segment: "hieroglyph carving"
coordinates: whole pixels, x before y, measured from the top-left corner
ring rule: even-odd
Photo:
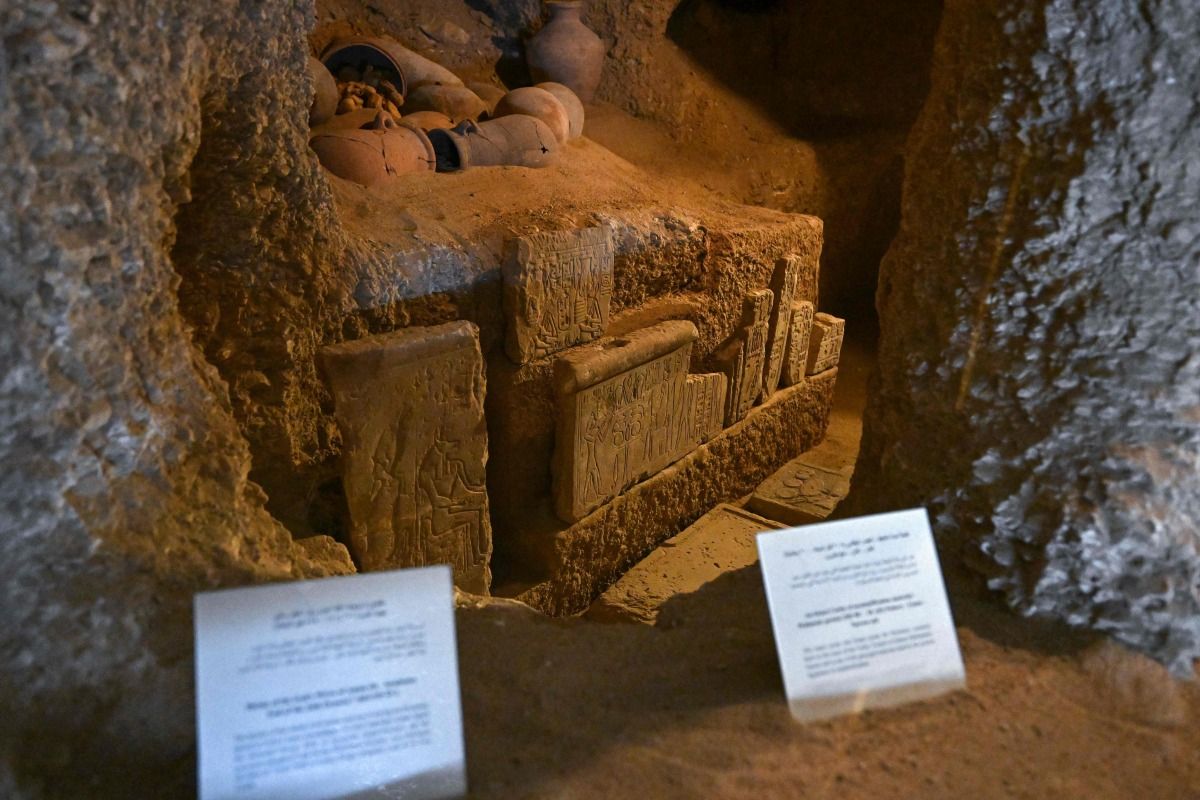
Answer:
[[[613,288],[614,249],[611,228],[596,227],[569,231],[532,234],[511,240],[508,244],[503,268],[504,296],[507,329],[506,352],[514,362],[523,364],[573,346],[599,339],[607,328]]]
[[[687,380],[692,345],[698,334],[696,327],[688,321],[669,321],[617,338],[609,338],[569,353],[555,363],[555,386],[560,401],[553,474],[556,513],[565,521],[573,523],[639,481],[663,469],[693,449],[697,444],[688,434],[689,426],[679,424],[687,400]]]
[[[807,301],[794,301],[792,317],[790,324],[781,379],[781,386],[790,386],[802,381],[806,373],[810,339],[815,309],[812,303]]]
[[[722,431],[728,382],[726,376],[720,373],[688,374],[685,392],[685,408],[679,422],[687,428],[682,437],[697,446],[707,442]]]
[[[795,256],[787,256],[778,260],[773,274],[770,288],[774,294],[770,316],[767,344],[767,357],[763,374],[762,399],[766,401],[779,387],[784,361],[787,341],[793,309],[793,303],[800,276],[800,259]]]
[[[362,570],[367,571],[445,563],[453,566],[455,584],[469,593],[488,594],[492,545],[485,479],[487,436],[484,414],[485,383],[477,327],[466,321],[433,327],[408,329],[324,348],[321,358],[335,399],[335,414],[343,439],[343,483],[350,516],[350,548]]]
[[[770,310],[772,306],[773,292],[767,288],[749,293],[744,300],[741,326],[714,356],[715,361],[728,380],[728,387],[724,418],[724,425],[729,426],[743,419],[761,394],[762,379],[765,363]]]
[[[807,369],[807,374],[814,375],[837,366],[839,362],[844,336],[845,320],[823,313],[816,313],[814,317],[810,339]]]

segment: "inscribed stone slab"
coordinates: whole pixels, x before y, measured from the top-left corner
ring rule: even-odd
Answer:
[[[579,344],[587,343],[603,336],[608,324],[613,285],[614,250],[611,228],[595,227],[568,231],[533,234],[516,238],[508,243],[503,267],[504,297],[507,330],[505,351],[514,362],[523,364]]]
[[[724,411],[728,382],[726,376],[720,373],[688,374],[685,392],[685,403],[684,412],[680,417],[680,424],[687,426],[682,438],[696,446],[708,441],[723,430]]]
[[[692,344],[699,335],[693,322],[669,321],[619,337],[614,337],[571,351],[555,363],[555,387],[560,403],[555,449],[553,476],[556,513],[566,522],[575,522],[637,482],[656,473],[694,448],[695,444],[683,436],[685,428],[677,423],[685,407],[687,380]]]
[[[343,484],[349,509],[351,550],[364,571],[445,563],[453,566],[455,584],[469,593],[488,594],[490,583],[491,531],[485,480],[487,436],[484,414],[485,383],[477,328],[467,321],[431,327],[417,327],[324,348],[321,358],[335,398],[335,413],[343,438]]]
[[[789,525],[802,525],[822,521],[830,515],[841,500],[848,494],[854,467],[852,463],[839,465],[827,464],[813,450],[794,459],[761,484],[750,498],[748,505],[754,512]]]
[[[800,259],[795,256],[787,256],[777,261],[770,287],[774,295],[770,314],[767,344],[766,348],[767,352],[763,375],[762,399],[769,398],[779,386],[793,310],[793,303],[800,275]]]
[[[845,320],[824,313],[816,313],[814,317],[810,339],[807,372],[810,376],[837,366],[840,358],[840,351],[843,344]]]
[[[726,427],[743,419],[761,394],[770,313],[774,293],[767,288],[748,293],[744,301],[741,326],[713,357],[718,367],[727,376],[728,384],[724,423]]]
[[[735,506],[723,504],[711,510],[682,532],[667,540],[631,569],[597,599],[587,613],[588,617],[603,620],[629,620],[654,624],[662,604],[676,595],[694,592],[726,573],[747,567],[757,560],[755,536],[760,532],[779,529],[781,525]]]
[[[786,387],[797,383],[804,379],[806,373],[810,338],[815,310],[813,303],[806,301],[794,301],[781,377],[781,385]]]

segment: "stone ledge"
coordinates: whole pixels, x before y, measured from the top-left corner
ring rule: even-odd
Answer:
[[[533,585],[497,587],[497,594],[510,594],[547,614],[563,616],[581,613],[625,572],[665,540],[677,534],[714,506],[744,496],[786,462],[823,440],[828,424],[837,372],[834,368],[776,393],[768,402],[754,409],[749,416],[671,466],[569,527],[555,526],[548,513],[539,514],[514,547],[529,563],[540,565],[546,577]]]

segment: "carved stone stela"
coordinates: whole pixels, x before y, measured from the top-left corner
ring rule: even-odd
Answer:
[[[816,313],[814,317],[810,339],[807,369],[807,374],[814,375],[837,366],[844,337],[844,320],[825,313]]]
[[[770,315],[767,345],[767,358],[764,368],[762,394],[763,401],[768,398],[779,388],[793,308],[793,303],[800,275],[800,260],[794,256],[787,256],[777,261],[770,287],[774,294],[773,303]]]
[[[492,540],[485,480],[487,433],[484,418],[485,381],[477,328],[467,321],[431,327],[415,328],[327,347],[320,356],[335,398],[335,415],[344,440],[343,484],[350,512],[350,548],[364,571],[445,563],[453,566],[455,585],[476,595],[489,593]]]
[[[765,364],[770,311],[772,307],[773,293],[770,289],[761,289],[748,294],[744,301],[741,328],[715,353],[715,360],[729,381],[725,411],[724,425],[729,426],[744,418],[761,394],[763,373]]]
[[[723,430],[723,423],[728,381],[725,375],[720,373],[688,374],[685,392],[685,403],[684,410],[680,417],[680,424],[687,426],[682,438],[696,446],[707,442]]]
[[[562,232],[540,233],[516,238],[508,243],[503,269],[505,310],[507,327],[506,352],[514,362],[524,364],[567,348],[599,339],[607,329],[613,286],[614,249],[611,228],[597,227]]]
[[[806,373],[810,338],[815,310],[813,303],[806,301],[794,301],[781,377],[781,385],[786,387],[794,385],[804,379]]]
[[[790,463],[758,487],[749,501],[749,507],[758,513],[789,525],[802,525],[824,520],[833,512],[839,502],[848,494],[854,466],[848,465],[833,469],[808,462],[804,455]]]
[[[555,385],[560,407],[553,468],[555,511],[565,521],[574,523],[636,483],[666,467],[693,449],[697,443],[685,434],[690,426],[678,424],[687,401],[688,373],[692,344],[699,335],[695,326],[688,321],[670,321],[574,350],[555,362]]]

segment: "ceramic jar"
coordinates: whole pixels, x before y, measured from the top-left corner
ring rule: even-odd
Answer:
[[[471,90],[463,86],[449,86],[426,84],[412,90],[406,99],[404,109],[405,113],[426,112],[437,112],[449,118],[453,126],[468,119],[477,121],[489,111],[485,102]]]
[[[555,96],[546,90],[534,87],[524,87],[509,92],[499,101],[493,112],[493,117],[498,119],[513,115],[526,115],[538,118],[549,126],[558,142],[563,143],[570,137],[570,122],[567,110]]]
[[[553,82],[539,83],[535,88],[541,89],[551,94],[560,102],[567,114],[569,122],[569,139],[576,139],[582,135],[585,121],[585,109],[577,95],[568,87],[562,84]]]
[[[376,185],[393,176],[416,172],[433,171],[435,164],[435,155],[431,142],[424,132],[418,129],[394,124],[389,118],[379,120],[377,130],[333,130],[314,135],[309,142],[322,165],[336,176],[368,187]]]
[[[435,130],[428,133],[437,158],[437,172],[453,172],[476,166],[519,166],[537,168],[550,166],[555,162],[560,145],[553,132],[541,119],[526,115],[512,115],[480,123],[466,122],[451,130]]]
[[[579,0],[560,0],[545,3],[551,17],[543,28],[527,42],[527,61],[533,78],[536,83],[551,81],[566,85],[585,103],[591,102],[600,80],[606,49],[601,39],[582,22],[583,2]]]
[[[313,96],[309,111],[309,126],[317,126],[329,120],[335,115],[339,99],[339,91],[335,80],[332,75],[318,59],[309,55],[307,65],[308,73],[313,86]]]

